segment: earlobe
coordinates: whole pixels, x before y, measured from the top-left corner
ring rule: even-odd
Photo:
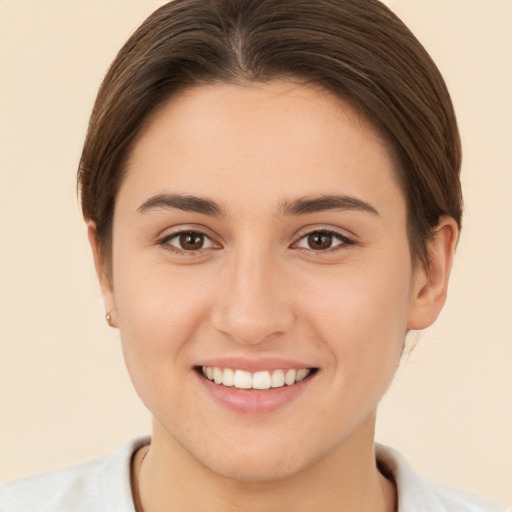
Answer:
[[[117,317],[110,273],[106,267],[105,259],[99,242],[96,226],[92,220],[87,223],[88,237],[93,255],[95,268],[101,289],[106,311],[108,316],[106,316],[109,326],[113,327],[117,327]]]
[[[453,218],[444,215],[440,221],[428,245],[428,252],[429,264],[428,268],[418,268],[415,275],[408,319],[408,329],[420,330],[429,326],[435,321],[442,309],[446,300],[448,285],[456,243],[458,238],[458,229],[457,224]]]

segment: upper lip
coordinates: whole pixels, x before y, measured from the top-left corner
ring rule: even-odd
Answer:
[[[268,357],[256,359],[252,359],[240,357],[217,357],[207,359],[199,362],[196,366],[203,367],[212,367],[236,369],[247,371],[253,373],[259,371],[268,371],[278,369],[288,369],[315,368],[315,366],[305,362],[301,361],[276,357]]]

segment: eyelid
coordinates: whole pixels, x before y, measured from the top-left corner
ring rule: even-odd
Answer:
[[[193,225],[180,225],[173,228],[167,228],[160,233],[157,237],[155,243],[167,250],[176,254],[191,256],[199,254],[203,254],[213,249],[218,249],[222,248],[222,244],[216,241],[214,236],[210,235],[209,230],[201,226]],[[194,233],[202,236],[212,244],[208,247],[203,247],[197,250],[185,250],[176,245],[168,243],[173,239],[187,233]]]
[[[167,228],[158,235],[156,240],[156,244],[162,246],[166,249],[172,252],[191,256],[207,252],[213,249],[219,249],[223,248],[223,244],[215,240],[220,238],[210,234],[210,230],[202,226],[194,225],[180,225],[172,228]],[[299,230],[294,237],[294,241],[289,247],[294,249],[306,251],[314,253],[326,253],[333,252],[342,247],[355,244],[357,240],[353,234],[347,235],[345,230],[323,225],[310,225]],[[196,233],[202,235],[209,241],[211,245],[197,250],[184,250],[175,245],[169,244],[169,241],[185,233]],[[310,248],[298,247],[297,244],[306,237],[314,233],[324,233],[332,236],[342,242],[324,250],[315,250]]]
[[[297,234],[295,240],[290,246],[297,249],[315,253],[315,254],[332,252],[344,246],[356,244],[357,239],[352,235],[348,235],[343,230],[334,228],[330,226],[329,227],[320,225],[308,226],[300,230]],[[341,242],[332,247],[324,250],[316,250],[309,248],[301,247],[297,247],[298,243],[308,236],[315,233],[323,233],[331,235]]]
[[[215,243],[210,237],[205,234],[201,232],[196,231],[192,231],[186,230],[187,231],[182,231],[168,235],[168,236],[164,237],[163,242],[168,243],[172,240],[178,238],[184,234],[196,234],[202,236],[206,240],[207,240],[210,246],[210,247],[206,247],[203,246],[200,250],[207,248],[209,248],[215,245]],[[184,251],[187,252],[192,253],[196,251]]]
[[[357,236],[346,229],[328,224],[312,224],[303,227],[299,229],[295,235],[297,239],[315,232],[323,232],[328,233],[348,239],[354,242],[357,240]]]

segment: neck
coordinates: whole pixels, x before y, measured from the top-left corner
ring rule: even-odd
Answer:
[[[156,426],[149,452],[140,451],[135,460],[135,473],[138,477],[135,483],[135,497],[142,512],[162,512],[168,510],[171,504],[174,511],[181,512],[241,510],[248,512],[293,510],[297,512],[316,510],[361,512],[370,510],[374,512],[391,512],[395,510],[396,502],[394,485],[379,473],[375,461],[373,438],[374,416],[368,425],[364,425],[353,437],[314,465],[290,477],[271,481],[241,481],[221,476],[203,466],[166,433]]]

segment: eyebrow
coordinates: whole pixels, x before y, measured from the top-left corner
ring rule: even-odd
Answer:
[[[148,199],[136,210],[140,213],[144,213],[151,210],[163,208],[170,208],[179,209],[185,211],[194,212],[210,216],[219,217],[225,215],[225,210],[218,204],[210,199],[197,197],[192,195],[172,194],[159,194]]]
[[[318,212],[333,210],[353,210],[367,212],[375,215],[379,215],[378,211],[370,204],[362,200],[352,197],[344,195],[323,195],[319,197],[304,197],[282,203],[280,210],[281,214],[297,216]],[[209,199],[190,195],[174,194],[158,194],[145,201],[137,210],[140,214],[152,210],[164,208],[173,208],[215,217],[226,216],[226,210],[220,205],[214,201]]]
[[[299,198],[290,202],[285,202],[281,207],[281,212],[285,215],[300,215],[331,210],[353,210],[366,212],[379,216],[379,212],[370,204],[360,199],[344,195],[323,195],[319,197],[306,198]]]

